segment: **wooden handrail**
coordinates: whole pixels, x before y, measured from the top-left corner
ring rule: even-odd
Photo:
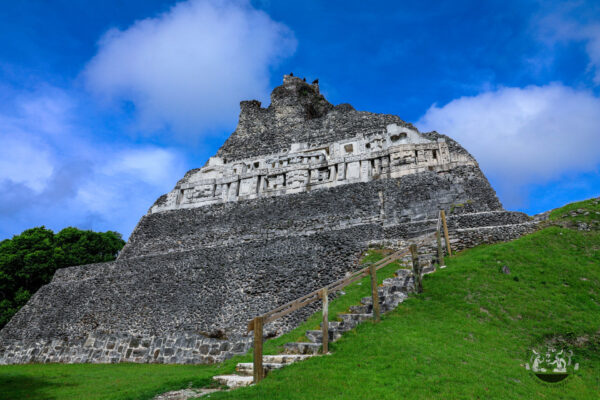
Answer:
[[[408,249],[400,250],[374,263],[369,263],[367,267],[352,273],[348,276],[335,281],[323,287],[282,305],[262,315],[256,317],[248,323],[247,332],[254,331],[253,381],[256,384],[264,378],[265,373],[262,360],[263,326],[268,323],[273,321],[314,302],[321,299],[323,303],[322,344],[322,352],[327,354],[329,337],[328,322],[328,294],[340,290],[370,274],[371,280],[371,288],[374,320],[378,322],[380,318],[376,271],[384,267],[406,255],[410,252],[412,257],[413,269],[415,276],[415,285],[418,292],[422,292],[421,279],[422,270],[418,258],[417,245],[413,244]],[[450,254],[450,248],[445,217],[443,209],[439,215],[435,232],[427,235],[417,244],[422,245],[433,233],[437,236],[438,254],[441,250],[440,239],[440,219],[443,226],[447,245]]]
[[[326,288],[329,293],[339,290],[356,281],[363,278],[369,274],[369,266],[353,273],[350,276],[342,278],[314,291],[307,294],[301,297],[284,304],[266,313],[261,315],[264,324],[271,322],[299,309],[320,299],[319,293]],[[403,253],[397,252],[375,263],[376,269],[380,269],[410,252],[405,250]],[[248,322],[247,332],[252,331],[254,326],[254,319]]]
[[[320,293],[326,288],[329,294],[339,290],[369,275],[369,269],[371,264],[368,266],[352,273],[351,275],[340,279],[289,302],[275,308],[260,316],[262,319],[263,325],[278,319],[305,306],[317,301],[320,299]],[[374,263],[375,269],[378,270],[403,257],[410,253],[410,249],[406,248],[398,251]],[[247,332],[251,332],[254,328],[254,319],[248,322],[247,328]],[[419,244],[425,241],[432,234],[428,234],[424,239],[419,242]]]

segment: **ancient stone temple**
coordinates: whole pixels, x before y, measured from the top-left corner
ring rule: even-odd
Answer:
[[[170,192],[160,197],[142,218],[116,261],[68,268],[57,271],[51,283],[41,288],[0,333],[0,363],[51,362],[107,362],[211,363],[248,350],[251,339],[244,335],[247,320],[340,278],[357,268],[358,259],[370,244],[391,244],[435,230],[439,209],[447,210],[453,242],[458,248],[513,238],[534,229],[526,214],[505,211],[473,157],[453,139],[434,132],[422,133],[396,116],[357,111],[348,104],[333,106],[320,94],[318,84],[285,75],[283,84],[272,91],[270,105],[264,109],[258,101],[243,101],[237,129],[204,167],[189,171]],[[311,310],[303,310],[265,328],[274,336],[297,325]]]

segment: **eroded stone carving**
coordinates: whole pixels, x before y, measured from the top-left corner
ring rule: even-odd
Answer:
[[[167,201],[151,207],[151,213],[180,208],[193,208],[217,203],[250,199],[265,196],[276,196],[383,178],[397,178],[405,175],[428,171],[446,171],[458,165],[477,165],[473,158],[460,154],[451,156],[444,138],[434,141],[426,139],[416,130],[390,123],[381,134],[360,137],[311,148],[307,143],[296,143],[276,154],[239,160],[229,163],[219,157],[212,157],[206,166],[192,173],[185,182],[180,182],[167,196]]]

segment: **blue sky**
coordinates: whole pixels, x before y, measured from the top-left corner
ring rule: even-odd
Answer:
[[[319,80],[322,91],[333,104],[350,103],[360,110],[395,114],[425,130],[437,130],[459,140],[478,160],[506,208],[534,214],[572,201],[600,195],[600,3],[592,1],[554,2],[526,1],[423,1],[419,2],[190,0],[186,1],[28,1],[0,4],[0,240],[41,224],[58,231],[67,226],[98,230],[117,230],[127,237],[156,198],[171,189],[186,170],[202,166],[235,128],[241,99],[259,99],[267,106],[271,88],[280,84],[285,72]]]

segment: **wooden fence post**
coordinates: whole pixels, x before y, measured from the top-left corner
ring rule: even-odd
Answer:
[[[259,383],[264,377],[264,373],[262,353],[263,341],[263,316],[259,316],[254,318],[254,347],[253,370],[253,378],[255,384]]]
[[[328,343],[329,339],[328,328],[328,292],[327,287],[323,288],[321,295],[322,297],[323,306],[322,325],[322,333],[323,337],[322,342],[322,353],[327,355],[328,351]]]
[[[372,303],[373,315],[375,322],[380,322],[380,308],[378,296],[378,291],[376,271],[376,267],[373,263],[369,266],[370,278],[371,276],[372,299]]]
[[[447,225],[446,221],[445,210],[440,210],[442,222],[443,227],[446,245],[449,257],[450,256],[452,255],[449,238]]]
[[[410,250],[412,258],[413,273],[415,285],[415,289],[417,293],[422,293],[423,290],[422,285],[422,274],[421,267],[419,262],[417,248],[416,244],[410,245]]]
[[[444,255],[441,243],[441,234],[439,228],[436,232],[437,250],[439,266],[444,268],[445,264],[444,259]]]

